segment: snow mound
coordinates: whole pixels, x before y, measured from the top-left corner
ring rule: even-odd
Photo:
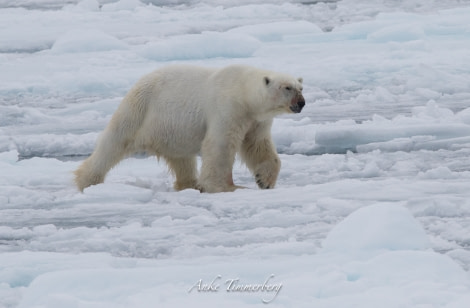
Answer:
[[[142,6],[144,4],[138,0],[119,0],[119,1],[111,3],[104,4],[102,7],[102,11],[108,12],[119,11],[130,11],[134,10],[138,7]]]
[[[219,57],[230,58],[250,57],[256,51],[261,44],[258,40],[248,35],[231,33],[205,32],[200,34],[195,34],[176,36],[170,38],[159,42],[150,43],[141,51],[141,55],[149,59],[158,61],[179,60],[196,59],[215,58]]]
[[[282,41],[285,36],[293,35],[306,34],[322,33],[322,30],[316,25],[312,23],[305,21],[287,21],[285,22],[275,22],[264,24],[259,24],[239,27],[228,31],[228,33],[245,34],[250,35],[258,39],[263,42],[278,41]]]
[[[386,27],[377,31],[371,33],[366,37],[369,41],[378,43],[391,42],[403,42],[417,40],[422,39],[425,35],[424,30],[417,25],[408,24],[405,26],[401,25],[397,25]]]
[[[57,39],[51,49],[54,53],[72,53],[93,52],[128,49],[127,44],[112,36],[97,30],[89,29],[87,30],[71,30]]]
[[[96,0],[83,0],[74,5],[67,8],[68,9],[78,11],[83,11],[88,12],[88,11],[92,12],[96,12],[100,11],[100,3]]]
[[[427,237],[421,225],[416,221],[408,210],[395,204],[380,204],[362,208],[354,212],[345,219],[332,230],[324,241],[323,246],[325,250],[341,252],[372,250],[421,250],[431,247]]]
[[[369,152],[375,150],[390,152],[394,151],[433,150],[456,148],[460,146],[466,146],[470,141],[470,125],[463,122],[459,115],[446,108],[440,108],[434,101],[430,101],[425,107],[414,107],[412,117],[399,116],[391,120],[375,115],[372,120],[360,124],[326,127],[316,131],[315,141],[318,148],[322,148],[328,152],[343,152],[350,150],[361,152]]]
[[[98,133],[90,133],[88,134],[82,134],[78,135],[74,134],[41,134],[35,135],[35,138],[21,138],[15,139],[15,146],[21,158],[28,158],[37,156],[40,157],[54,157],[69,156],[86,155],[90,153],[94,146]],[[2,143],[0,138],[0,149],[5,146],[6,141]]]
[[[308,118],[296,122],[290,119],[279,119],[274,122],[273,135],[278,151],[282,153],[314,155],[328,153],[345,153],[349,151],[363,153],[379,150],[383,152],[393,152],[402,151],[406,152],[424,150],[436,151],[442,149],[458,149],[470,147],[470,130],[469,119],[470,109],[465,109],[459,112],[455,113],[448,109],[439,107],[437,103],[431,100],[425,106],[412,108],[412,116],[397,116],[391,120],[375,114],[372,119],[361,123],[351,120],[343,120],[324,125],[311,123]]]

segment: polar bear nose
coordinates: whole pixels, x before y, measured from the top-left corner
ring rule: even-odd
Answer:
[[[290,110],[295,113],[300,113],[305,104],[305,102],[301,101],[297,102],[297,103],[290,106]]]

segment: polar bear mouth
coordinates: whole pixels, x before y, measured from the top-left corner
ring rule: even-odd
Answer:
[[[305,101],[301,100],[299,101],[295,104],[293,104],[289,107],[292,112],[295,113],[300,113],[302,109],[305,105]]]

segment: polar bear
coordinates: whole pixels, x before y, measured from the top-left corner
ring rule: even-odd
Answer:
[[[75,172],[75,181],[80,191],[91,185],[102,183],[108,171],[124,158],[138,152],[142,152],[164,158],[176,179],[174,185],[175,191],[191,188],[210,193],[233,191],[239,187],[233,183],[232,170],[236,154],[240,156],[254,176],[259,187],[263,189],[274,188],[280,168],[280,161],[271,138],[271,128],[274,116],[284,113],[300,113],[306,102],[302,94],[302,78],[297,78],[284,74],[241,65],[234,65],[219,69],[185,65],[172,65],[157,70],[141,78],[124,98],[99,139],[92,155],[84,161]],[[198,178],[196,158],[199,153],[202,157],[202,167]]]

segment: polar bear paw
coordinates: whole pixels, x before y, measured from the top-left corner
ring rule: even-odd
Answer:
[[[208,193],[227,192],[232,192],[238,189],[246,189],[247,187],[236,185],[229,185],[222,187],[207,185],[203,185],[199,183],[198,183],[195,188],[196,189],[200,191],[202,193]]]
[[[254,173],[256,182],[260,189],[271,189],[275,186],[278,174],[280,170],[280,163],[278,159],[274,159],[272,160],[266,161],[262,163],[256,168]]]
[[[256,182],[259,188],[264,189],[269,189],[274,187],[275,181],[270,181],[261,175],[260,174],[256,174],[255,176]]]
[[[197,180],[187,180],[185,181],[175,181],[173,186],[176,191],[179,191],[187,189],[199,189],[198,187]]]

